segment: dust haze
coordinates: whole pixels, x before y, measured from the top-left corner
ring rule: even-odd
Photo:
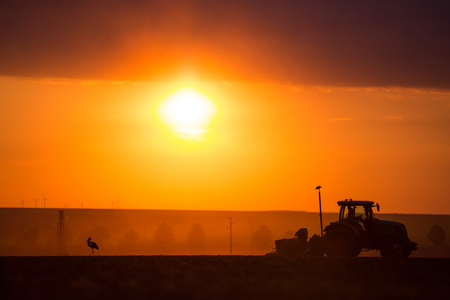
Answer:
[[[245,212],[235,211],[199,211],[153,210],[89,209],[65,209],[64,236],[64,253],[60,253],[58,241],[58,209],[0,208],[0,256],[49,256],[62,254],[67,255],[89,255],[91,251],[86,242],[89,236],[100,248],[94,255],[229,255],[231,250],[233,255],[262,255],[273,251],[275,239],[292,238],[299,228],[308,228],[309,235],[320,234],[319,213],[284,211]],[[376,218],[403,222],[408,230],[408,236],[419,244],[419,250],[413,252],[412,257],[450,257],[448,240],[444,240],[441,246],[435,246],[428,237],[433,226],[439,225],[445,233],[450,232],[450,215],[424,215],[376,214]],[[324,225],[336,220],[339,216],[334,213],[324,213]],[[230,217],[232,222],[232,250],[230,246]],[[364,253],[360,256],[378,256],[378,253]]]

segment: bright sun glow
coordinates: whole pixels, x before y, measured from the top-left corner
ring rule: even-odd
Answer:
[[[162,121],[166,124],[180,136],[184,138],[195,139],[201,138],[204,132],[208,131],[208,126],[216,112],[216,108],[211,99],[193,88],[182,88],[169,95],[162,103],[159,109],[159,113]]]

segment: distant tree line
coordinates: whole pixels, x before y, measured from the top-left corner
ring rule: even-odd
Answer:
[[[439,225],[433,225],[429,232],[427,236],[428,240],[434,245],[437,246],[441,246],[443,245],[446,238],[446,234],[443,228]]]

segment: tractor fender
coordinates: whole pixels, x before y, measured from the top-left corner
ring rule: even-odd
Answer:
[[[346,222],[343,222],[337,221],[331,223],[325,227],[324,231],[327,231],[333,228],[340,227],[345,227],[350,229],[356,236],[359,240],[361,238],[361,234],[360,233],[355,227],[350,224]]]

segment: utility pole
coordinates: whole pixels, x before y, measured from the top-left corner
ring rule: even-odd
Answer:
[[[232,255],[232,226],[233,222],[232,221],[232,217],[227,217],[230,221],[230,227],[229,225],[230,233],[230,255]]]
[[[314,189],[318,190],[319,199],[319,203],[320,217],[320,223],[321,233],[321,237],[323,237],[323,228],[322,217],[321,200],[321,195],[320,190],[322,187],[320,186],[318,186]]]

